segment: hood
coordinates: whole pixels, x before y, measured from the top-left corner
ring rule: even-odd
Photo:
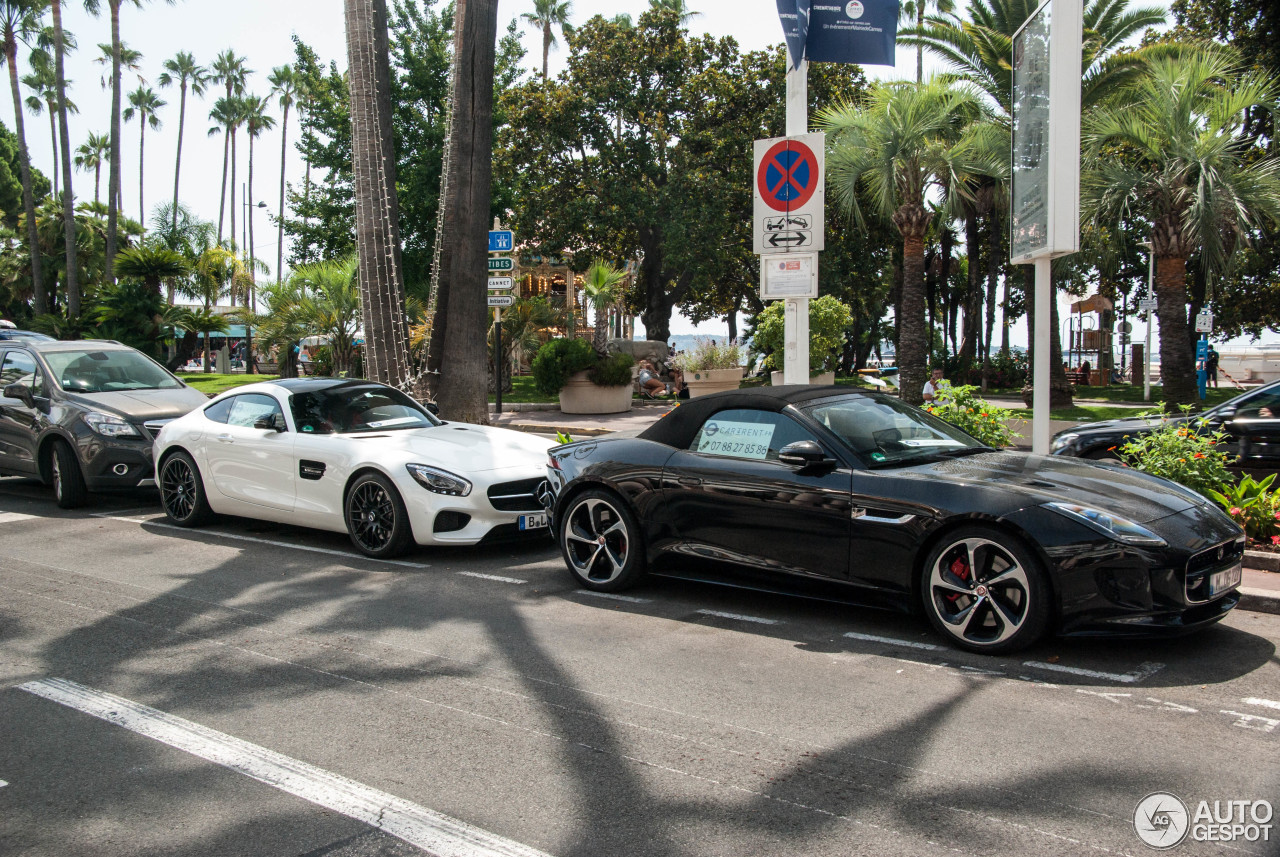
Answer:
[[[1125,467],[1100,464],[1068,457],[1044,456],[1005,451],[982,454],[911,468],[913,475],[933,480],[958,481],[1008,490],[1025,496],[1029,505],[1050,502],[1079,503],[1143,524],[1205,504],[1205,499],[1181,486]]]
[[[535,464],[540,467],[545,464],[547,450],[556,445],[553,440],[514,430],[452,422],[435,427],[382,434],[365,435],[359,434],[347,435],[354,440],[376,440],[382,450],[401,449],[408,459],[453,470],[474,473]]]
[[[66,399],[85,409],[110,412],[136,422],[161,419],[173,419],[184,415],[210,401],[204,394],[189,387],[168,389],[155,389],[115,392],[66,394]]]
[[[1185,416],[1170,417],[1163,420],[1155,416],[1147,418],[1139,417],[1130,417],[1082,424],[1063,431],[1057,434],[1083,434],[1097,432],[1109,434],[1142,434],[1151,431],[1165,423],[1179,424],[1188,420]]]

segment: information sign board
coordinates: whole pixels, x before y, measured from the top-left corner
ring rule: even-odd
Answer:
[[[494,253],[511,252],[514,248],[514,233],[509,230],[495,230],[488,233],[489,239],[489,244],[488,253]]]
[[[1197,314],[1195,322],[1195,331],[1198,333],[1211,333],[1213,329],[1214,316],[1212,312],[1207,309],[1203,309]]]
[[[489,277],[487,281],[487,289],[494,290],[508,291],[513,289],[515,282],[513,277]]]
[[[513,259],[509,257],[494,257],[488,259],[488,269],[490,272],[499,271],[512,271],[514,267]]]
[[[489,295],[487,299],[487,306],[491,308],[497,307],[500,308],[513,306],[515,298],[510,295]]]
[[[766,301],[793,298],[818,298],[818,256],[814,254],[788,254],[784,255],[766,255],[761,257],[761,299]]]

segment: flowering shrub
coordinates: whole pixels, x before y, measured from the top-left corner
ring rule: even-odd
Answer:
[[[926,411],[955,426],[986,445],[997,448],[1009,447],[1016,436],[1008,424],[1012,415],[1009,410],[993,406],[975,395],[976,387],[972,386],[952,387],[948,381],[940,383],[940,395],[938,401],[924,405]]]
[[[1166,422],[1154,431],[1132,438],[1117,450],[1128,464],[1138,470],[1176,482],[1207,497],[1220,488],[1235,482],[1227,467],[1228,455],[1224,452],[1227,435],[1221,431],[1207,432],[1205,420],[1193,423],[1189,422],[1178,423]],[[1183,413],[1189,415],[1189,407],[1184,406]]]
[[[1245,474],[1237,484],[1224,486],[1224,491],[1210,490],[1209,494],[1244,528],[1247,536],[1251,541],[1280,545],[1280,493],[1268,491],[1276,477],[1273,473],[1260,482]]]
[[[671,362],[678,368],[687,373],[698,371],[739,368],[743,362],[743,348],[735,342],[718,343],[713,339],[700,339],[696,341],[695,347],[676,356]]]

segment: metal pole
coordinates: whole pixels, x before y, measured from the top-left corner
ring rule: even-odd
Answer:
[[[791,298],[786,300],[784,319],[785,346],[784,363],[784,384],[808,384],[810,379],[809,370],[809,298]],[[786,136],[794,136],[808,133],[808,97],[807,86],[808,64],[807,60],[789,68],[786,77]]]
[[[1051,259],[1039,258],[1034,261],[1035,279],[1035,345],[1033,391],[1032,451],[1036,454],[1047,455],[1049,451],[1051,429],[1050,420],[1050,332],[1051,311],[1050,302],[1056,298],[1051,287]]]
[[[1152,242],[1145,242],[1149,252],[1149,273],[1147,297],[1148,302],[1146,313],[1146,328],[1144,354],[1144,401],[1150,402],[1151,398],[1150,379],[1151,369],[1152,323],[1153,313],[1150,301],[1154,300],[1154,248]]]
[[[503,368],[502,331],[502,308],[495,308],[496,322],[496,340],[497,352],[495,358],[496,390],[496,413],[500,415],[503,411]]]

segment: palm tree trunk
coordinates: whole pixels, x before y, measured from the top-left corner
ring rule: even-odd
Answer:
[[[230,241],[234,244],[236,240],[236,199],[235,188],[237,173],[237,131],[233,127],[230,133],[230,146],[231,164],[229,198]]]
[[[925,15],[925,0],[915,0],[917,9],[917,32],[923,30]],[[917,83],[923,83],[923,45],[917,45]]]
[[[140,218],[139,223],[145,225],[144,165],[145,161],[145,130],[147,118],[144,114],[140,116],[140,145],[139,168],[139,192]]]
[[[549,51],[553,37],[552,28],[550,22],[544,23],[543,56],[543,64],[542,75],[545,81],[548,77],[549,67]]]
[[[180,119],[175,166],[175,172],[172,226],[176,232],[178,214],[180,174],[185,123],[185,111],[187,96],[187,86],[185,79],[181,86],[180,107]]]
[[[346,33],[349,56],[353,155],[361,310],[365,333],[365,377],[398,387],[410,379],[410,370],[396,180],[396,161],[391,120],[389,43],[386,0],[345,0]],[[478,420],[472,411],[456,408],[449,411],[457,420],[485,422],[485,374],[483,320],[479,312],[467,333],[480,354],[474,365],[461,363],[450,368],[478,385],[481,408]],[[488,214],[488,180],[486,176],[484,215]],[[483,284],[478,284],[477,296],[483,294]],[[480,234],[472,228],[468,235]]]
[[[1195,362],[1188,330],[1187,309],[1187,258],[1171,255],[1158,255],[1155,281],[1159,324],[1160,374],[1165,403],[1174,411],[1180,406],[1197,404],[1198,398],[1195,377]]]
[[[95,166],[95,207],[100,205],[100,182],[101,166],[100,155]]]
[[[121,63],[120,8],[121,0],[109,0],[112,32],[112,65],[111,150],[110,159],[108,220],[106,242],[106,274],[104,278],[106,283],[114,282],[113,269],[118,240],[118,222],[122,206],[121,113]]]
[[[17,41],[8,41],[5,46],[6,60],[9,71],[10,85],[15,111],[15,129],[19,140],[20,170],[24,212],[26,220],[32,278],[34,312],[38,315],[48,311],[43,279],[42,260],[36,221],[29,152],[25,137],[25,119],[17,70]]]
[[[80,291],[77,264],[76,228],[71,173],[70,139],[66,103],[66,82],[64,64],[64,48],[61,9],[61,0],[51,0],[54,24],[56,89],[58,94],[59,130],[63,179],[64,185],[62,189],[66,260],[65,284],[67,296],[67,315],[71,320],[80,316]]]
[[[278,253],[276,273],[276,282],[282,282],[284,219],[286,184],[287,150],[289,111],[289,105],[285,104],[283,113],[282,134],[281,173],[280,184],[279,207],[277,212],[278,222]]]
[[[54,166],[52,171],[53,179],[53,195],[56,200],[60,195],[60,179],[59,175],[60,163],[57,124],[57,103],[49,105],[48,112],[51,137],[51,149]]]
[[[246,200],[248,205],[246,217],[248,229],[248,263],[250,280],[246,296],[245,305],[251,314],[254,310],[256,283],[256,258],[254,240],[253,197],[254,135],[249,133],[249,151],[247,193]],[[252,344],[252,325],[246,317],[245,354],[245,366],[246,374],[255,374]]]
[[[987,266],[986,315],[983,351],[982,392],[987,392],[990,372],[990,361],[994,331],[996,302],[1001,244],[1000,221],[993,207],[987,217],[989,247],[986,260]]]
[[[224,140],[224,162],[223,166],[218,227],[218,243],[221,244],[223,236],[224,221],[226,210],[226,202],[230,144],[230,129],[225,127],[223,132]]]
[[[924,274],[924,243],[923,234],[916,235],[904,233],[903,258],[902,321],[898,351],[901,396],[904,402],[917,405],[923,402],[922,391],[926,374],[928,354],[928,339],[926,332]]]

